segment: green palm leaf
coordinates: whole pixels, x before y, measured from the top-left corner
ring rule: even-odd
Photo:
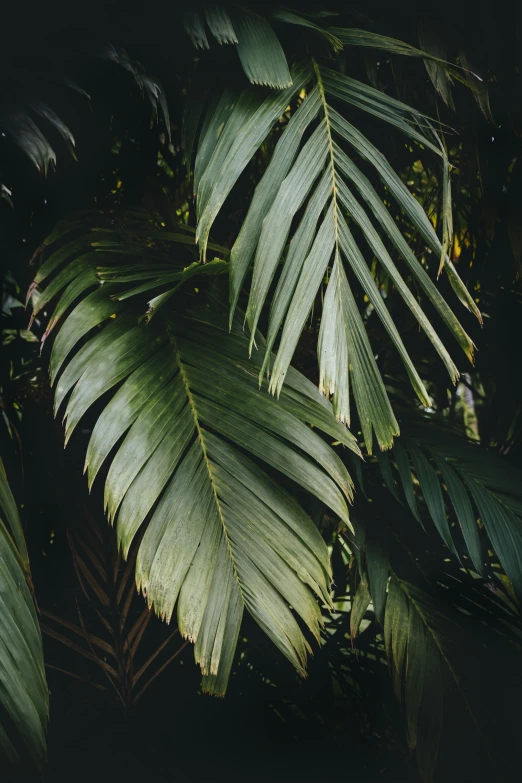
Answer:
[[[339,38],[333,34],[328,29],[321,26],[316,23],[309,17],[298,14],[293,10],[286,8],[278,8],[272,13],[272,17],[278,21],[312,30],[320,36],[324,38],[335,52],[339,51],[343,48],[343,44]]]
[[[245,74],[253,84],[264,85],[276,88],[288,87],[292,82],[285,54],[281,45],[269,22],[259,14],[240,6],[233,6],[228,9],[218,4],[206,5],[201,9],[193,8],[185,12],[183,21],[186,30],[196,48],[209,49],[206,25],[219,44],[227,44],[235,46]]]
[[[160,221],[150,220],[150,215],[138,212],[136,216],[127,210],[117,216],[121,223],[116,229],[110,223],[115,221],[111,217],[107,226],[92,226],[93,217],[99,221],[104,213],[87,214],[76,221],[67,221],[45,240],[40,249],[53,248],[37,273],[28,293],[27,302],[37,289],[66,261],[70,262],[65,269],[38,293],[33,305],[30,327],[34,319],[57,294],[62,293],[59,303],[47,325],[43,338],[44,342],[71,305],[88,290],[98,286],[100,280],[109,283],[130,284],[117,290],[111,287],[116,302],[142,294],[156,292],[148,301],[147,319],[150,320],[182,285],[196,275],[214,276],[227,272],[227,263],[217,258],[204,265],[191,259],[198,258],[194,246],[194,232],[182,225],[176,233],[159,228]],[[208,248],[228,256],[227,249],[210,242]],[[62,240],[71,232],[80,235],[63,244]],[[95,301],[100,295],[93,295]],[[125,263],[135,259],[135,263]]]
[[[0,756],[5,757],[3,762],[16,768],[29,767],[42,773],[46,758],[46,733],[49,711],[49,697],[45,676],[41,635],[33,601],[26,581],[29,575],[28,558],[20,518],[5,475],[3,464],[0,460]]]
[[[319,339],[320,390],[332,396],[335,413],[340,421],[350,421],[350,387],[353,391],[367,448],[371,451],[373,430],[381,448],[389,448],[398,430],[353,294],[347,272],[358,281],[402,358],[414,389],[425,406],[429,404],[429,395],[411,359],[350,228],[353,221],[361,230],[366,242],[441,357],[453,381],[459,376],[456,366],[389,253],[374,222],[388,236],[407,268],[407,274],[417,282],[470,359],[474,345],[414,254],[372,185],[348,154],[355,152],[370,164],[428,246],[443,261],[451,283],[462,302],[479,316],[475,303],[465,289],[445,251],[450,240],[451,222],[447,214],[442,245],[425,213],[380,152],[332,106],[332,100],[358,108],[390,124],[442,159],[447,208],[449,204],[448,165],[444,148],[428,121],[415,110],[364,84],[314,63],[297,65],[292,71],[293,87],[264,98],[247,90],[234,100],[224,96],[215,110],[216,120],[210,118],[196,159],[198,220],[197,237],[204,257],[211,225],[238,178],[291,101],[300,103],[279,138],[271,161],[259,183],[247,215],[230,255],[230,294],[232,315],[251,265],[253,273],[246,316],[251,332],[250,349],[274,279],[277,283],[271,305],[263,368],[270,376],[270,390],[279,393],[305,323],[325,277],[329,277]],[[280,337],[279,349],[272,365],[271,350]],[[305,87],[305,100],[296,98]],[[295,228],[295,217],[302,212],[301,220]]]
[[[385,615],[384,630],[386,649],[390,665],[392,678],[397,698],[404,701],[408,743],[410,748],[416,749],[419,767],[423,780],[429,781],[433,780],[437,758],[443,715],[443,672],[448,673],[458,685],[458,679],[448,656],[447,640],[455,635],[454,624],[438,611],[428,596],[418,588],[392,575],[389,584]]]
[[[487,584],[461,570],[438,574],[436,583],[444,588],[445,601],[453,606],[449,613],[440,611],[433,597],[415,585],[400,578],[391,570],[387,551],[370,536],[364,547],[364,568],[360,570],[361,582],[353,600],[351,623],[352,637],[370,600],[375,614],[384,626],[384,643],[388,659],[393,687],[397,698],[403,705],[408,746],[415,749],[422,780],[433,781],[435,772],[443,717],[443,695],[446,684],[452,682],[458,689],[472,720],[478,730],[475,714],[468,700],[468,693],[454,664],[458,649],[469,643],[469,651],[464,649],[464,658],[471,653],[478,639],[468,637],[457,628],[456,619],[465,623],[463,615],[474,621],[480,620],[488,640],[493,632],[516,643],[520,636],[520,620],[517,608],[500,585]],[[383,614],[379,618],[379,604]]]
[[[357,28],[345,28],[329,27],[328,32],[338,38],[344,46],[358,46],[377,49],[397,55],[421,58],[427,63],[437,66],[461,81],[465,83],[465,68],[460,68],[448,62],[442,57],[439,48],[434,46],[427,35],[421,44],[429,44],[420,49],[397,39],[371,31]],[[438,89],[438,84],[434,82],[434,86]]]
[[[54,134],[61,138],[74,158],[75,141],[74,134],[59,115],[59,110],[40,98],[34,96],[34,74],[29,73],[26,84],[11,84],[0,104],[0,124],[3,133],[24,153],[39,172],[46,176],[50,167],[55,167],[57,160],[56,152],[49,139],[48,129],[52,128]],[[165,122],[167,133],[170,137],[170,123],[168,109],[164,92],[160,84],[151,78],[138,63],[134,62],[124,50],[108,44],[99,51],[90,53],[105,60],[116,64],[131,75],[143,95],[150,102],[155,118],[161,113]],[[86,92],[69,80],[62,79],[62,86],[73,89],[89,98]],[[1,194],[5,197],[11,193],[4,187]],[[6,98],[10,92],[14,92],[14,98]],[[42,74],[36,74],[40,79]]]
[[[420,522],[420,518],[412,476],[416,476],[419,495],[424,499],[428,513],[445,543],[454,554],[458,554],[455,542],[458,527],[476,573],[485,574],[486,555],[479,525],[479,520],[517,594],[522,595],[522,480],[521,472],[509,465],[504,459],[465,439],[434,421],[414,422],[409,421],[400,442],[394,444],[393,453],[408,506]]]
[[[57,380],[56,410],[69,394],[65,412],[67,441],[90,406],[109,390],[113,391],[92,432],[85,463],[90,487],[106,459],[110,464],[105,485],[105,503],[109,519],[116,524],[118,539],[125,556],[141,524],[150,519],[137,555],[136,582],[158,614],[169,621],[176,604],[180,632],[195,643],[195,654],[204,674],[204,689],[224,694],[245,607],[302,674],[310,645],[288,606],[292,607],[317,639],[322,616],[316,599],[328,605],[330,569],[326,546],[314,525],[294,498],[259,467],[258,462],[315,495],[349,526],[347,501],[352,498],[352,482],[342,461],[317,432],[316,427],[359,454],[354,437],[335,419],[330,405],[304,377],[290,367],[284,392],[277,401],[258,385],[260,361],[247,359],[247,341],[236,318],[233,334],[229,334],[226,314],[214,300],[211,309],[202,306],[189,315],[173,317],[168,309],[149,324],[138,321],[120,298],[122,285],[112,282],[99,285],[76,305],[59,330],[50,356],[51,378]],[[58,291],[61,276],[70,287],[72,274],[84,274],[73,259],[48,284]]]

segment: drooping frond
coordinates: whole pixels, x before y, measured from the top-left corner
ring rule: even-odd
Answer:
[[[42,78],[42,73],[35,74],[30,72],[25,77],[24,82],[20,83],[18,73],[16,83],[6,85],[5,94],[0,101],[0,127],[4,136],[24,153],[41,174],[47,175],[49,168],[56,166],[57,154],[49,137],[49,130],[57,137],[62,139],[70,153],[75,156],[75,140],[73,132],[61,117],[61,109],[44,97],[46,90],[41,88],[37,94],[32,82]],[[156,119],[161,115],[165,122],[167,133],[170,137],[170,124],[167,104],[164,92],[160,84],[154,79],[122,49],[109,44],[91,53],[102,59],[115,64],[132,76],[142,94],[150,103]],[[82,88],[69,80],[62,80],[62,87],[65,95],[73,90],[83,95],[87,99],[91,98]],[[2,185],[1,195],[9,200],[10,192]],[[54,80],[49,77],[49,84]]]
[[[150,104],[153,111],[154,119],[157,120],[161,117],[164,122],[167,135],[170,140],[171,132],[169,114],[167,101],[165,93],[159,81],[151,77],[142,66],[142,65],[131,58],[125,50],[112,44],[108,44],[100,51],[100,56],[105,59],[116,64],[131,75],[142,95]]]
[[[0,124],[9,138],[22,150],[39,172],[46,176],[50,166],[54,167],[56,163],[56,152],[42,129],[35,119],[44,120],[43,128],[47,122],[64,140],[70,152],[74,154],[75,141],[72,132],[52,108],[39,101],[32,103],[30,111],[25,107],[9,107],[3,110],[0,119]]]
[[[487,80],[478,75],[471,66],[464,52],[459,52],[460,67],[454,65],[446,60],[446,51],[441,39],[435,35],[434,31],[424,25],[419,25],[419,36],[421,49],[394,38],[367,30],[355,28],[339,28],[333,27],[327,28],[329,33],[339,39],[345,47],[358,46],[388,52],[392,54],[423,59],[433,84],[443,99],[449,106],[453,106],[451,94],[451,77],[465,84],[472,90],[477,102],[488,121],[494,124],[489,103],[488,86]]]
[[[368,527],[357,518],[356,548],[343,534],[336,540],[336,548],[348,546],[351,556],[349,569],[336,566],[337,558],[333,556],[335,588],[333,595],[335,614],[325,622],[325,645],[336,640],[337,660],[332,656],[336,679],[342,685],[343,680],[353,681],[354,674],[350,669],[350,658],[357,661],[358,669],[380,660],[382,650],[387,655],[393,687],[402,709],[408,744],[416,753],[423,781],[432,781],[435,773],[443,713],[443,696],[448,686],[457,691],[468,718],[479,729],[472,690],[473,676],[469,667],[462,669],[469,655],[475,655],[480,641],[476,626],[480,620],[485,647],[493,635],[518,647],[522,632],[519,611],[502,584],[480,579],[461,568],[449,566],[435,572],[433,590],[442,592],[445,609],[441,609],[432,592],[418,586],[397,576],[390,563],[389,556],[401,563],[401,552],[388,547],[379,528],[379,517],[370,516]],[[426,562],[417,550],[408,554],[415,573],[424,572]],[[363,617],[367,623],[359,629]]]
[[[480,317],[476,305],[465,289],[423,209],[381,153],[340,111],[347,106],[372,114],[443,160],[444,182],[448,184],[446,151],[427,120],[413,109],[360,82],[319,65],[298,64],[292,71],[293,87],[264,97],[248,89],[238,96],[224,94],[207,112],[199,143],[194,172],[198,222],[197,237],[204,258],[211,226],[236,181],[291,101],[299,103],[281,135],[270,162],[260,182],[230,256],[230,297],[232,315],[249,270],[253,267],[246,318],[251,331],[250,348],[273,281],[277,282],[271,303],[263,370],[270,375],[270,390],[279,393],[302,331],[323,282],[328,279],[321,320],[318,351],[321,390],[331,396],[338,420],[350,422],[350,389],[355,399],[367,448],[371,451],[373,430],[381,448],[389,448],[399,431],[366,332],[364,321],[354,300],[352,279],[361,286],[401,357],[415,391],[426,406],[430,397],[411,359],[351,228],[356,227],[441,357],[453,381],[459,376],[456,366],[380,236],[384,233],[402,259],[406,274],[416,282],[471,360],[474,346],[420,261],[416,257],[376,190],[351,156],[355,154],[376,170],[385,187],[433,253],[442,258],[451,283],[463,303]],[[450,219],[445,220],[444,246],[449,243]],[[276,341],[280,340],[275,362],[269,358]],[[447,188],[445,209],[451,207]],[[307,97],[298,100],[304,88]]]
[[[343,45],[373,48],[393,54],[421,58],[430,63],[438,64],[462,80],[464,76],[460,69],[448,62],[432,46],[424,47],[420,49],[400,40],[368,30],[357,28],[343,28],[331,27],[327,30],[339,39]],[[427,35],[425,41],[429,41]]]
[[[264,16],[240,6],[233,5],[227,8],[220,4],[205,4],[202,8],[194,7],[184,13],[184,26],[196,48],[209,49],[207,27],[219,44],[227,44],[235,46],[246,76],[253,84],[264,85],[276,88],[285,88],[291,84],[291,78],[285,54],[281,45],[270,24]]]
[[[74,291],[79,301],[59,329],[50,358],[51,380],[56,383],[56,411],[68,396],[65,412],[67,442],[84,413],[105,393],[113,391],[91,434],[85,463],[90,487],[106,460],[110,465],[105,485],[105,503],[109,519],[114,523],[125,555],[143,522],[150,520],[137,554],[136,582],[158,614],[169,620],[177,603],[178,626],[183,635],[195,642],[195,654],[204,674],[204,688],[219,695],[225,691],[244,608],[248,610],[284,654],[303,674],[309,643],[288,606],[298,613],[313,636],[318,637],[321,615],[317,600],[329,604],[329,565],[327,549],[317,529],[295,499],[257,464],[314,494],[349,526],[347,501],[352,498],[352,482],[342,461],[318,433],[319,429],[358,453],[354,437],[336,420],[329,402],[299,373],[290,367],[285,387],[278,401],[257,383],[261,360],[248,360],[247,341],[236,318],[232,335],[228,332],[227,312],[215,301],[184,315],[167,308],[149,323],[136,319],[124,285],[138,280],[135,265],[126,277],[124,267],[115,267],[119,282],[83,281],[85,258],[77,241],[73,254],[59,250],[49,256],[37,280],[47,279],[57,270],[40,297],[51,287],[70,307]],[[51,320],[55,325],[65,312],[61,299]],[[144,285],[147,291],[147,264],[142,264]]]
[[[413,514],[420,520],[419,509],[412,477],[415,476],[419,492],[438,532],[449,549],[458,556],[455,540],[456,527],[450,523],[453,519],[457,522],[472,564],[477,573],[484,575],[487,558],[479,525],[479,521],[514,588],[518,595],[522,595],[522,474],[500,457],[440,426],[427,422],[408,423],[405,435],[394,445],[392,456],[395,462],[405,499]],[[382,455],[380,463],[386,483],[393,492],[398,493],[388,456]]]
[[[363,47],[374,48],[395,54],[436,60],[436,57],[405,42],[397,39],[368,30],[357,28],[338,28],[333,26],[328,29],[330,33],[336,35],[342,43],[348,46],[359,46]]]
[[[436,764],[443,717],[443,672],[458,682],[447,651],[447,640],[455,638],[455,625],[442,614],[425,593],[413,585],[403,581],[392,575],[389,584],[384,623],[384,637],[394,687],[397,698],[404,703],[409,748],[416,750],[419,769],[423,780],[432,782]]]
[[[0,460],[0,754],[2,770],[10,766],[32,768],[33,772],[42,773],[46,759],[46,734],[49,712],[49,696],[45,676],[41,635],[33,601],[26,580],[29,575],[27,553],[22,527],[15,501],[9,487],[2,462]]]
[[[64,291],[59,303],[48,323],[43,336],[43,343],[66,312],[78,297],[101,281],[122,284],[114,294],[116,302],[143,294],[157,292],[148,302],[147,320],[151,318],[186,281],[197,275],[211,276],[223,274],[227,268],[225,262],[218,258],[205,265],[198,263],[198,256],[194,244],[194,231],[181,223],[176,231],[164,230],[160,216],[143,210],[136,210],[105,214],[97,210],[84,212],[59,224],[50,236],[46,238],[34,255],[46,253],[49,247],[54,247],[37,272],[28,292],[26,304],[37,288],[45,283],[45,288],[38,291],[37,301],[33,301],[33,309],[30,323],[57,294]],[[228,257],[227,249],[210,242],[208,248]],[[48,278],[68,260],[67,269],[47,283]]]
[[[310,30],[327,41],[333,52],[337,52],[343,48],[343,42],[327,28],[313,21],[316,14],[312,15],[308,14],[304,11],[297,12],[288,8],[276,8],[272,13],[271,17],[278,21],[304,28]]]

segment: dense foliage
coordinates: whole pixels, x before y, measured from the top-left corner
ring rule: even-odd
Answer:
[[[51,684],[51,732],[67,675],[109,703],[112,694],[127,716],[154,715],[167,737],[173,716],[197,691],[189,656],[200,666],[202,692],[220,696],[259,692],[275,726],[307,742],[307,732],[353,754],[354,737],[377,737],[391,757],[414,749],[422,781],[476,773],[469,760],[481,744],[488,773],[512,766],[517,724],[508,720],[490,730],[491,712],[516,703],[520,689],[522,526],[520,348],[508,345],[520,322],[521,200],[520,177],[520,70],[484,7],[472,24],[488,45],[472,40],[469,19],[454,9],[451,31],[427,11],[412,15],[408,6],[359,9],[194,3],[163,25],[161,13],[97,11],[68,29],[58,25],[52,59],[37,38],[11,58],[0,112],[2,216],[10,264],[3,274],[1,387],[2,441],[0,471],[0,747],[13,778],[45,775],[49,701],[43,661]],[[361,780],[378,774],[361,763]],[[396,774],[412,774],[406,761]]]

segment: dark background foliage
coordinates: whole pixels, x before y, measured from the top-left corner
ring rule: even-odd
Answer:
[[[418,780],[415,763],[404,743],[400,708],[396,705],[385,665],[362,654],[374,638],[369,627],[347,652],[335,638],[312,658],[308,679],[302,682],[254,625],[246,621],[229,692],[223,701],[199,694],[199,677],[190,645],[164,670],[132,710],[125,710],[97,665],[55,640],[45,638],[46,657],[52,666],[76,673],[76,679],[52,668],[48,670],[52,714],[47,779],[171,781],[181,775],[192,779],[405,781]],[[170,208],[192,207],[189,185],[172,187],[183,180],[179,145],[182,103],[195,55],[173,3],[110,2],[73,8],[67,4],[14,5],[6,15],[1,56],[2,109],[14,107],[33,93],[50,97],[75,135],[77,162],[54,137],[59,166],[44,179],[5,136],[0,139],[0,180],[12,191],[12,205],[0,199],[4,294],[22,300],[33,274],[27,262],[47,232],[67,213],[94,205],[170,203]],[[466,4],[444,2],[424,7],[414,2],[370,2],[341,7],[349,23],[418,45],[418,23],[430,24],[445,42],[449,62],[463,53],[489,84],[491,125],[465,85],[454,85],[455,113],[438,100],[421,61],[348,51],[350,73],[364,79],[371,73],[385,90],[453,126],[447,144],[454,165],[454,206],[459,235],[465,237],[458,269],[476,295],[486,316],[484,328],[465,322],[480,349],[467,378],[474,389],[481,441],[522,467],[521,426],[520,268],[522,249],[521,114],[520,43],[515,14],[490,1],[475,3],[471,14]],[[90,498],[81,474],[83,449],[93,421],[85,420],[64,453],[60,424],[52,419],[51,395],[37,345],[18,334],[1,348],[0,381],[3,414],[0,451],[23,512],[38,607],[78,623],[76,597],[81,595],[66,534],[85,524],[85,514],[104,530],[100,483]],[[518,651],[474,629],[470,654],[461,650],[461,669],[473,684],[473,707],[481,717],[478,734],[457,692],[449,696],[438,776],[442,781],[502,780],[517,763],[517,700],[522,695]],[[150,126],[151,109],[128,72],[94,55],[108,41],[123,48],[163,85],[168,98],[173,139],[170,146],[162,123]],[[247,171],[216,226],[215,239],[224,243],[235,234],[246,212],[255,172]],[[372,505],[359,496],[355,515],[380,514],[385,529],[389,515],[409,529],[412,543],[421,535],[406,512],[376,485],[368,492]],[[236,62],[224,47],[215,54],[209,73],[207,54],[201,55],[202,80],[243,79]],[[396,168],[404,172],[412,161],[385,135],[376,140]],[[2,318],[2,328],[26,329],[27,315],[16,306]],[[165,639],[165,627],[153,617],[146,633],[152,650]],[[443,548],[431,543],[422,565],[435,571],[445,556]],[[296,364],[311,375],[316,360],[307,350],[306,334]],[[62,75],[74,80],[91,98],[60,82]],[[435,391],[447,405],[447,380],[441,379]],[[341,689],[333,676],[345,664],[346,689]],[[449,398],[449,408],[458,419],[457,400]],[[95,610],[86,606],[86,621],[95,621]],[[341,563],[339,582],[347,576]]]

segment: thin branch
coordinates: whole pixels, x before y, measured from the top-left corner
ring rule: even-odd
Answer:
[[[96,655],[78,645],[65,636],[59,633],[45,624],[41,624],[41,630],[47,635],[74,650],[93,662],[101,666],[105,671],[113,676],[117,679],[117,672],[111,666]]]
[[[190,640],[185,640],[181,647],[163,664],[147,682],[138,693],[134,699],[134,704],[136,704],[146,690],[154,680],[182,651],[186,647]]]
[[[46,610],[41,610],[41,615],[53,620],[78,635],[84,638],[88,635],[92,643],[93,644],[103,650],[108,654],[114,656],[115,652],[111,646],[103,640],[95,635],[87,631],[83,628],[77,626],[64,619]]]
[[[74,673],[59,667],[46,663],[44,668],[55,670],[65,674],[74,678],[78,680],[86,683],[99,690],[104,691],[106,690],[106,687],[97,682],[93,681],[88,678]]]
[[[172,632],[164,641],[155,651],[143,665],[137,673],[134,678],[134,683],[135,685],[149,666],[166,646],[171,639],[179,632],[177,628],[176,631]]]
[[[84,632],[92,652],[94,656],[95,655],[94,651],[88,637],[88,634],[85,628],[78,601],[75,595],[78,614],[82,628]],[[123,706],[126,706],[122,695],[116,683],[120,678],[116,674],[116,682],[113,682],[110,677],[109,680],[113,686],[118,696],[122,702]],[[117,651],[115,651],[115,657],[117,661]],[[101,659],[98,657],[99,662],[101,663]],[[107,676],[107,672],[105,672]]]

